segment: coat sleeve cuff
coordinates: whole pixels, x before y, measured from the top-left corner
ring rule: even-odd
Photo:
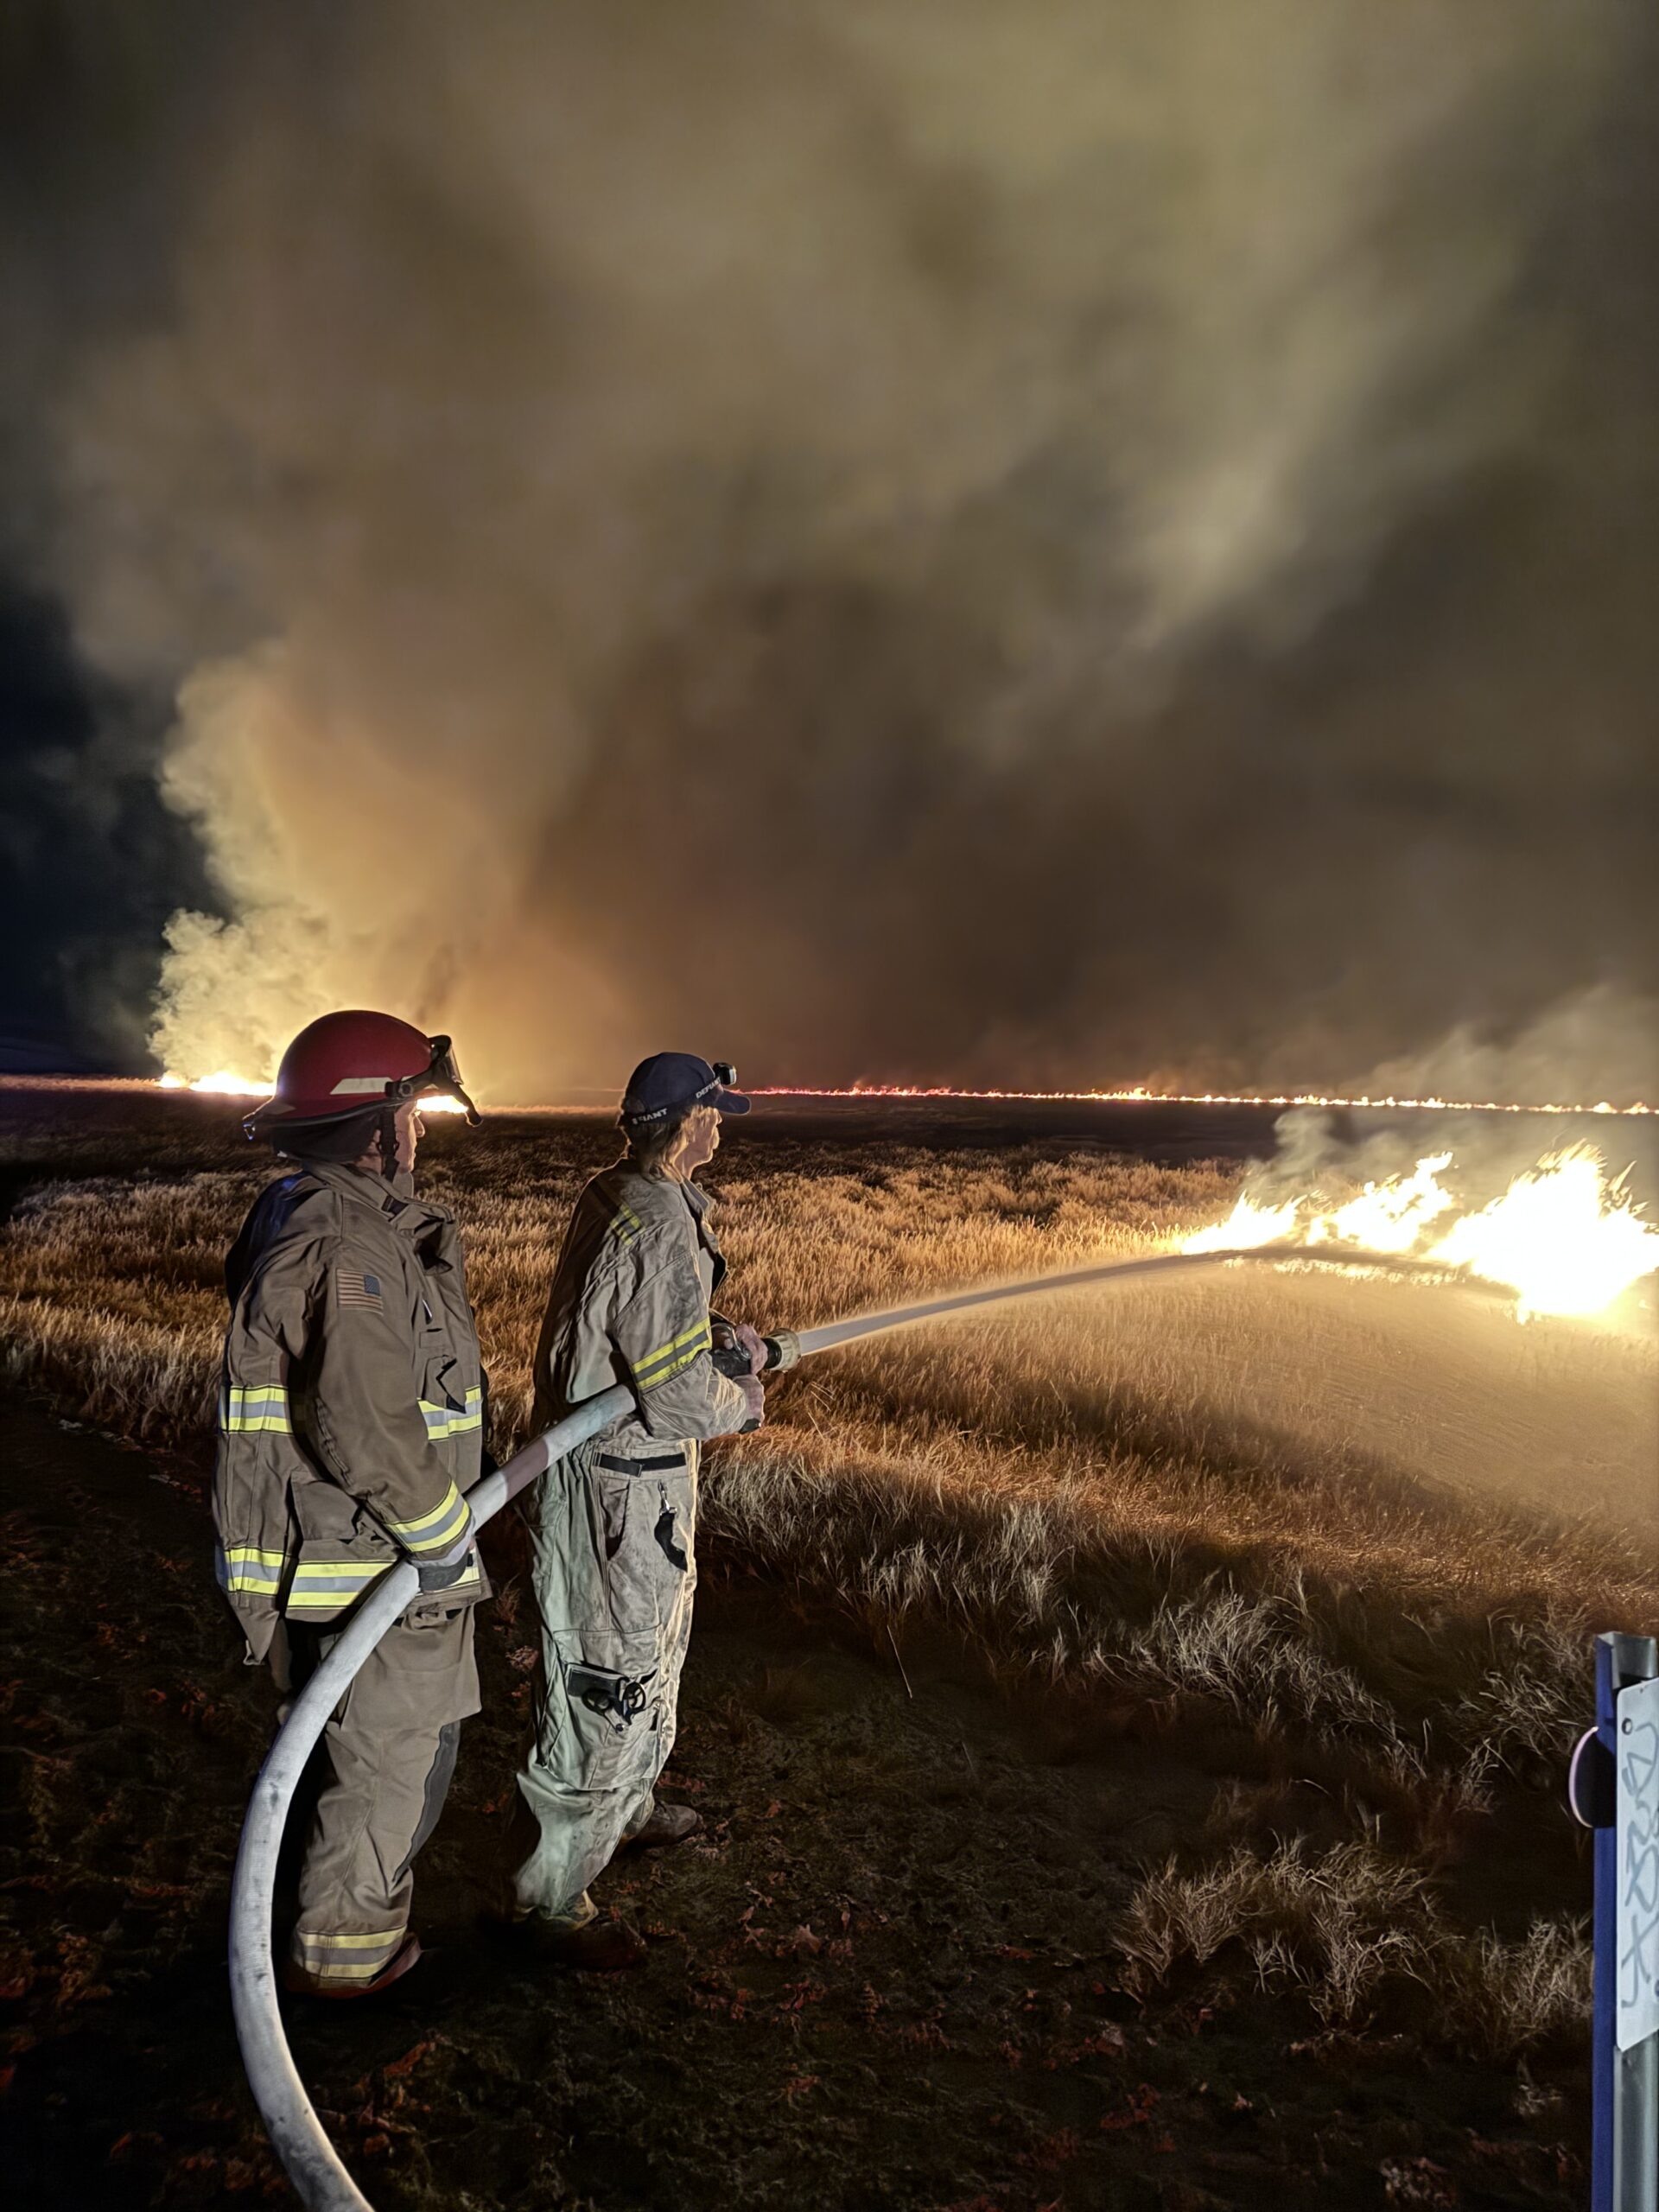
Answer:
[[[416,1558],[430,1560],[449,1551],[470,1535],[473,1518],[467,1503],[451,1480],[443,1500],[429,1512],[405,1522],[389,1518],[385,1525],[405,1550]]]

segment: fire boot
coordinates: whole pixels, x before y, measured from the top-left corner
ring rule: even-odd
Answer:
[[[690,1806],[658,1802],[645,1826],[623,1839],[623,1847],[641,1850],[657,1848],[685,1841],[704,1826],[702,1815]]]
[[[422,1958],[422,1948],[418,1939],[411,1931],[389,1962],[372,1980],[361,1983],[346,1983],[322,1980],[308,1973],[291,1960],[283,1963],[281,1974],[282,1985],[288,1993],[338,2001],[356,1999],[378,1993],[405,1975]]]

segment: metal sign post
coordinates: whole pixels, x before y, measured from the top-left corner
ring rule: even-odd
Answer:
[[[1574,1815],[1594,1832],[1594,1954],[1592,2212],[1659,2212],[1659,1648],[1653,1638],[1614,1632],[1599,1635],[1596,1643],[1597,1726],[1580,1741],[1567,1781],[1569,1802]]]

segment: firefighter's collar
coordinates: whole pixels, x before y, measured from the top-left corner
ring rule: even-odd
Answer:
[[[688,1178],[681,1177],[676,1179],[679,1183],[686,1201],[696,1220],[701,1223],[715,1203],[712,1196]]]
[[[403,1230],[416,1229],[430,1223],[446,1224],[453,1218],[448,1210],[429,1200],[416,1198],[410,1173],[401,1169],[390,1184],[381,1174],[347,1164],[307,1162],[305,1172],[346,1198],[370,1208]]]

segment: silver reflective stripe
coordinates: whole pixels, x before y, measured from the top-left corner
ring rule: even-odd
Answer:
[[[288,1391],[283,1385],[242,1386],[226,1384],[220,1392],[219,1414],[221,1429],[227,1433],[292,1433]]]
[[[482,1422],[482,1391],[480,1384],[468,1388],[464,1408],[437,1404],[423,1400],[419,1401],[429,1441],[480,1428]]]
[[[338,1559],[299,1563],[283,1603],[283,1611],[331,1615],[344,1610],[366,1591],[397,1562],[392,1560],[361,1561]]]
[[[302,1969],[318,1980],[352,1982],[371,1980],[385,1967],[401,1946],[407,1930],[403,1927],[369,1934],[315,1934],[296,1931],[292,1938],[292,1955]]]
[[[275,1595],[280,1588],[281,1573],[286,1556],[281,1550],[266,1550],[251,1547],[226,1547],[215,1546],[215,1573],[219,1586],[228,1593]]]
[[[465,1501],[456,1493],[452,1505],[441,1519],[433,1520],[430,1524],[416,1534],[393,1528],[407,1550],[416,1554],[447,1550],[459,1539],[470,1522],[470,1515]]]
[[[468,1508],[452,1479],[440,1504],[426,1514],[406,1522],[387,1520],[385,1525],[407,1549],[419,1551],[447,1548],[466,1526],[469,1517]]]
[[[327,1568],[315,1568],[302,1565],[296,1570],[294,1586],[296,1592],[353,1592],[365,1586],[396,1562],[389,1560],[362,1567],[345,1567],[331,1563]]]

